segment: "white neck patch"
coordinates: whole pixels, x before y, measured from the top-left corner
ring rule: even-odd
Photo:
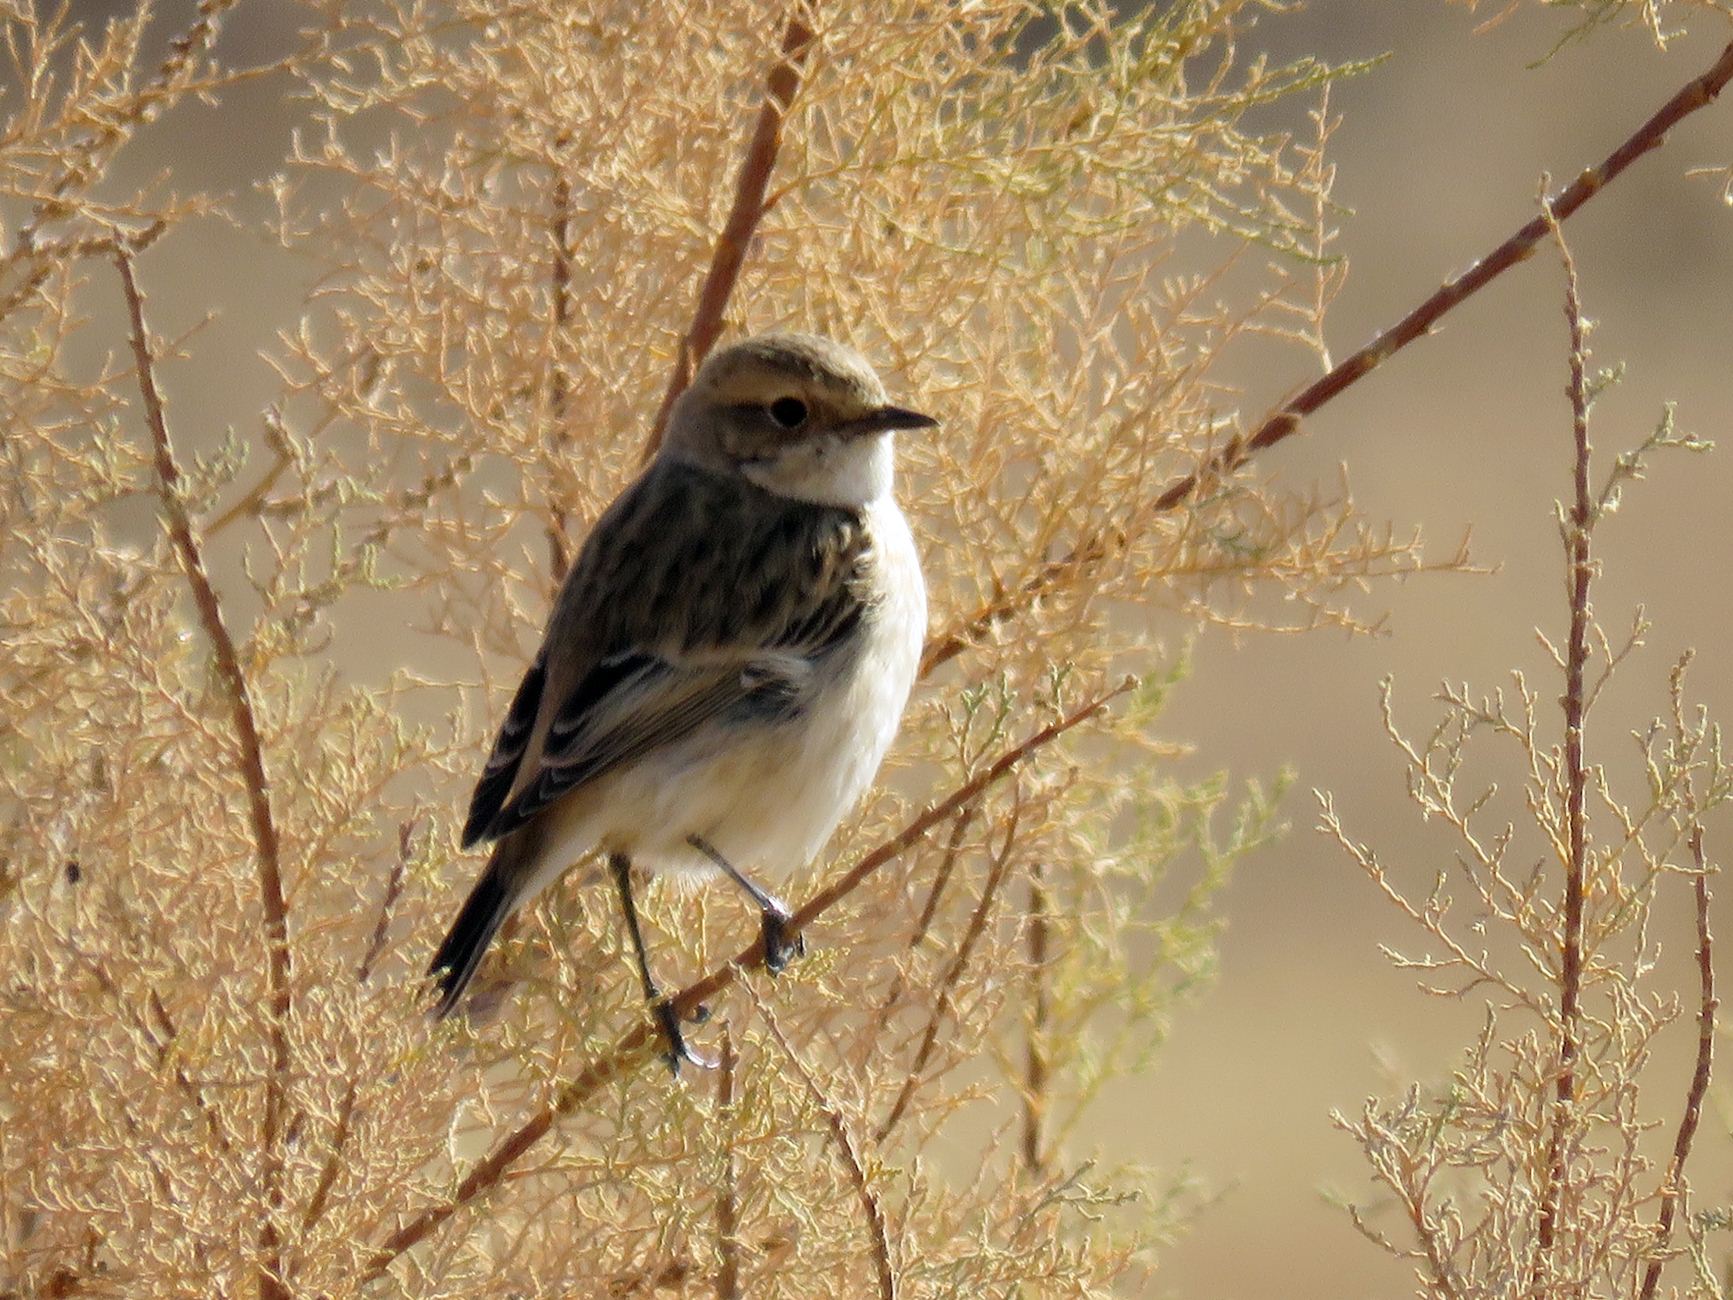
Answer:
[[[783,497],[842,507],[861,507],[891,494],[894,478],[894,441],[890,432],[846,439],[826,438],[792,447],[773,459],[742,465],[741,474],[759,487]]]

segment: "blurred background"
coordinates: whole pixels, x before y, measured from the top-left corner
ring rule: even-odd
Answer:
[[[1314,788],[1332,792],[1349,833],[1374,845],[1410,885],[1448,865],[1448,845],[1419,824],[1379,717],[1378,682],[1388,673],[1406,730],[1424,736],[1439,712],[1430,699],[1442,679],[1490,690],[1521,667],[1549,703],[1558,693],[1534,629],[1562,638],[1565,610],[1554,502],[1568,487],[1565,329],[1558,259],[1544,249],[1327,410],[1250,471],[1330,488],[1344,464],[1365,515],[1424,532],[1440,560],[1472,529],[1474,558],[1492,571],[1376,585],[1357,600],[1362,616],[1388,616],[1379,637],[1236,635],[1156,619],[1151,630],[1171,651],[1192,639],[1193,676],[1177,693],[1164,729],[1196,750],[1181,765],[1191,777],[1225,769],[1237,783],[1293,770],[1286,837],[1241,870],[1226,894],[1218,979],[1179,1017],[1156,1072],[1117,1084],[1080,1147],[1111,1139],[1110,1154],[1192,1171],[1204,1200],[1188,1233],[1163,1258],[1162,1290],[1185,1297],[1372,1297],[1407,1293],[1407,1268],[1358,1238],[1334,1195],[1362,1204],[1374,1225],[1399,1226],[1368,1183],[1358,1150],[1330,1121],[1403,1078],[1443,1080],[1480,1021],[1476,1007],[1425,997],[1379,951],[1414,939],[1354,866],[1315,830]],[[1564,180],[1601,157],[1713,56],[1728,34],[1706,29],[1659,52],[1643,31],[1608,28],[1535,68],[1565,28],[1562,17],[1526,5],[1489,31],[1475,31],[1502,3],[1471,11],[1443,0],[1316,0],[1304,10],[1260,20],[1246,42],[1272,58],[1387,59],[1333,90],[1340,241],[1352,271],[1327,328],[1340,358],[1531,217],[1542,172]],[[1680,427],[1725,444],[1733,439],[1733,215],[1716,180],[1686,177],[1687,168],[1733,160],[1733,104],[1700,114],[1569,224],[1598,362],[1625,364],[1626,380],[1600,403],[1593,435],[1604,466],[1653,427],[1664,403],[1677,402]],[[1599,614],[1617,629],[1640,602],[1656,626],[1599,713],[1590,745],[1620,774],[1631,771],[1629,731],[1664,709],[1667,672],[1682,648],[1697,649],[1691,693],[1719,716],[1733,716],[1733,666],[1727,648],[1733,446],[1706,459],[1666,455],[1600,534]],[[199,364],[168,377],[184,428],[252,427],[276,383],[258,353],[297,311],[306,271],[253,236],[212,223],[152,255],[156,327],[172,336],[219,302],[227,315],[196,342]],[[126,155],[122,182],[169,169],[181,188],[246,189],[289,144],[280,87],[259,83],[215,109],[188,108]],[[1733,1201],[1726,1111],[1710,1113],[1694,1167],[1698,1210]],[[1250,420],[1307,381],[1289,349],[1276,369],[1248,351],[1235,374]],[[289,5],[240,7],[228,48],[238,60],[274,47],[301,19]],[[1666,971],[1690,954],[1684,887],[1661,914]],[[1689,1069],[1690,1030],[1673,1029],[1661,1046],[1682,1098]],[[376,633],[333,653],[358,668],[385,651]],[[1298,99],[1268,123],[1309,134]],[[1722,887],[1716,924],[1733,937],[1733,889]],[[1510,777],[1493,763],[1477,774],[1486,782]]]
[[[1314,787],[1332,793],[1345,826],[1420,891],[1450,861],[1450,843],[1421,825],[1378,711],[1378,681],[1389,673],[1403,730],[1422,739],[1442,714],[1430,698],[1445,679],[1489,692],[1520,667],[1548,705],[1560,692],[1535,628],[1562,643],[1566,624],[1563,561],[1552,503],[1569,492],[1566,332],[1559,261],[1546,247],[1312,421],[1258,467],[1291,482],[1328,481],[1344,463],[1367,516],[1422,528],[1440,559],[1468,529],[1486,576],[1425,577],[1367,592],[1360,609],[1389,615],[1383,637],[1202,635],[1167,723],[1173,735],[1196,743],[1198,768],[1259,777],[1285,762],[1296,772],[1284,842],[1256,857],[1229,887],[1219,982],[1181,1019],[1155,1076],[1121,1089],[1121,1117],[1164,1162],[1189,1162],[1219,1197],[1169,1255],[1162,1278],[1174,1294],[1201,1297],[1355,1297],[1409,1293],[1407,1268],[1360,1242],[1330,1192],[1367,1206],[1372,1223],[1399,1235],[1401,1218],[1369,1191],[1357,1148],[1330,1124],[1332,1108],[1355,1115],[1365,1095],[1400,1091],[1390,1079],[1444,1080],[1480,1023],[1479,1008],[1426,997],[1378,949],[1423,947],[1341,851],[1315,831]],[[1663,56],[1640,31],[1605,29],[1533,69],[1564,29],[1561,18],[1527,6],[1480,35],[1476,25],[1504,5],[1327,0],[1259,28],[1276,57],[1306,49],[1336,60],[1390,54],[1377,69],[1337,85],[1330,106],[1343,120],[1332,144],[1350,278],[1329,319],[1328,340],[1339,359],[1531,217],[1541,172],[1562,184],[1607,153],[1722,48],[1726,30],[1674,42]],[[1625,365],[1625,380],[1598,404],[1592,434],[1602,467],[1653,429],[1664,403],[1676,401],[1680,425],[1722,445],[1712,456],[1662,456],[1596,538],[1603,569],[1595,609],[1616,630],[1643,604],[1655,628],[1605,699],[1589,744],[1617,775],[1630,776],[1636,749],[1628,733],[1666,710],[1666,674],[1682,649],[1696,648],[1690,693],[1723,720],[1733,707],[1727,506],[1733,474],[1733,216],[1715,181],[1684,172],[1733,158],[1733,121],[1724,104],[1694,120],[1568,223],[1597,363]],[[1698,1211],[1733,1200],[1725,1105],[1711,1105],[1692,1182]],[[1682,883],[1657,937],[1688,992],[1693,939]],[[1663,1137],[1669,1142],[1689,1076],[1692,1028],[1669,1032],[1658,1069],[1678,1083]],[[1241,373],[1249,415],[1309,375]],[[1720,932],[1733,932],[1733,892],[1723,887],[1714,912]],[[1515,783],[1510,769],[1487,764],[1467,781]]]

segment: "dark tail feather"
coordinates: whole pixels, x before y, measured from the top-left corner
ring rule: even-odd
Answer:
[[[433,1013],[440,1020],[449,1015],[464,993],[496,933],[518,901],[516,853],[509,853],[510,838],[496,846],[487,866],[462,907],[430,964],[429,976],[436,976],[441,998]]]

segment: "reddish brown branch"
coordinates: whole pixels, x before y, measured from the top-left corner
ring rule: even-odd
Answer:
[[[1544,215],[1530,221],[1460,275],[1449,280],[1415,308],[1263,420],[1249,435],[1236,435],[1197,470],[1177,478],[1140,514],[1144,519],[1175,510],[1267,448],[1299,432],[1302,421],[1370,373],[1391,356],[1431,331],[1445,315],[1512,267],[1527,259],[1550,228]],[[989,635],[997,625],[1028,608],[1070,574],[1093,567],[1123,552],[1133,539],[1125,533],[1099,533],[1082,538],[1067,556],[1045,563],[1021,583],[993,597],[977,611],[929,641],[922,659],[923,677]],[[1597,166],[1585,170],[1548,204],[1556,221],[1566,220],[1644,154],[1663,145],[1668,132],[1683,119],[1714,102],[1733,77],[1733,46],[1731,42],[1707,71],[1684,86]]]
[[[1685,1196],[1684,1167],[1690,1155],[1711,1078],[1718,1007],[1713,966],[1713,943],[1709,920],[1708,868],[1704,856],[1702,827],[1694,825],[1688,842],[1696,868],[1694,880],[1700,996],[1696,1062],[1661,1195],[1661,1205],[1655,1229],[1654,1256],[1649,1260],[1638,1300],[1651,1300],[1656,1294],[1664,1261],[1662,1254],[1669,1245],[1676,1216]]]
[[[962,841],[978,810],[974,804],[961,810],[955,820],[938,869],[935,874],[915,927],[908,941],[908,946],[911,951],[923,943],[929,933],[939,905],[953,873],[961,848]]]
[[[179,558],[212,651],[231,719],[233,740],[246,794],[256,851],[261,904],[267,937],[271,1068],[268,1073],[260,1143],[262,1156],[261,1182],[268,1206],[260,1231],[261,1263],[259,1294],[266,1300],[288,1296],[280,1275],[279,1241],[274,1215],[281,1197],[282,1149],[287,1084],[290,1068],[291,962],[279,836],[274,821],[256,716],[234,641],[225,624],[220,601],[207,575],[199,542],[183,498],[167,424],[165,406],[156,378],[154,353],[129,245],[117,234],[113,250],[129,313],[130,337],[145,418],[153,442],[156,485],[169,537]]]
[[[363,985],[369,983],[376,964],[384,949],[388,936],[392,912],[402,892],[411,855],[413,836],[420,817],[412,816],[399,823],[398,853],[389,872],[369,944],[356,970],[356,981]]]
[[[498,1184],[518,1161],[548,1134],[559,1118],[576,1110],[615,1078],[634,1070],[649,1058],[656,1033],[644,1022],[617,1041],[613,1049],[584,1069],[518,1128],[500,1140],[466,1175],[449,1201],[423,1210],[386,1238],[367,1265],[363,1281],[380,1276],[397,1257],[431,1235],[461,1209]],[[1128,679],[1018,742],[944,798],[931,805],[797,909],[791,923],[795,931],[805,928],[925,836],[934,827],[942,824],[1046,746],[1105,711],[1111,703],[1136,685]],[[671,999],[678,1013],[688,1014],[733,984],[741,974],[764,964],[762,937]]]
[[[1022,1154],[1026,1168],[1035,1175],[1044,1172],[1043,1125],[1047,1109],[1050,1068],[1047,1039],[1050,1004],[1048,985],[1050,960],[1050,911],[1042,863],[1037,859],[1029,870],[1026,936],[1030,983],[1032,987],[1027,1031],[1023,1107]]]
[[[1567,390],[1572,413],[1573,502],[1563,526],[1568,572],[1569,630],[1565,661],[1566,684],[1562,701],[1565,723],[1564,767],[1567,831],[1560,974],[1559,1057],[1554,1114],[1538,1220],[1536,1274],[1555,1241],[1557,1216],[1565,1184],[1567,1136],[1576,1095],[1576,1069],[1580,1048],[1584,910],[1588,852],[1585,804],[1589,780],[1585,755],[1586,671],[1591,614],[1593,502],[1590,485],[1591,453],[1588,432],[1589,404],[1586,337],[1575,265],[1553,213],[1548,209],[1539,218],[1556,238],[1566,276],[1565,312],[1570,332],[1570,378]]]
[[[783,35],[779,57],[766,79],[765,95],[741,166],[730,213],[717,239],[692,322],[682,340],[673,371],[644,448],[643,460],[647,462],[659,448],[674,404],[720,335],[724,313],[740,274],[752,238],[767,209],[766,194],[780,148],[783,122],[799,87],[803,68],[815,39],[811,0],[796,0]]]
[[[737,1171],[734,1144],[736,1118],[734,1112],[734,1072],[736,1060],[729,1025],[725,1020],[721,1027],[721,1044],[718,1074],[717,1119],[722,1128],[723,1179],[717,1198],[716,1211],[719,1266],[716,1283],[716,1300],[741,1300],[740,1278]]]
[[[347,1083],[339,1105],[330,1145],[319,1179],[303,1213],[299,1231],[303,1240],[323,1216],[329,1207],[331,1194],[342,1168],[342,1154],[351,1135],[358,1090],[357,1080],[351,1078]]]

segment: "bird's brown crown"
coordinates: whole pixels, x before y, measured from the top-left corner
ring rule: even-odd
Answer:
[[[692,384],[692,405],[714,409],[767,411],[771,417],[764,430],[796,439],[820,434],[860,418],[885,406],[885,389],[868,362],[850,347],[816,335],[790,333],[768,335],[743,341],[716,352],[704,365]]]

